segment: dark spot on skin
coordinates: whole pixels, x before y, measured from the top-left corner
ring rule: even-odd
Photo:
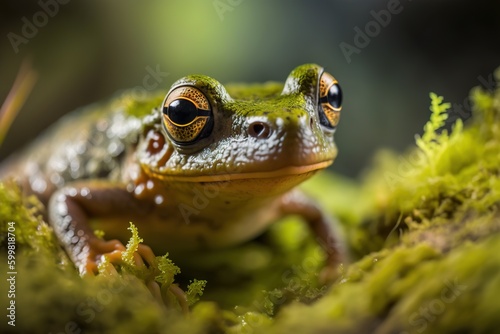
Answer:
[[[149,138],[147,149],[148,152],[152,155],[159,153],[163,148],[165,144],[165,139],[162,134],[156,133],[152,133],[151,136],[148,136]]]
[[[228,205],[230,204],[230,201],[225,201],[225,204]]]

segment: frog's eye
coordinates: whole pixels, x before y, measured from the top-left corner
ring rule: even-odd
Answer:
[[[167,133],[173,141],[179,144],[190,144],[209,135],[213,124],[212,119],[213,119],[210,104],[206,96],[197,88],[190,86],[182,86],[174,89],[167,95],[164,101],[162,110],[163,114],[163,123]]]
[[[319,84],[319,107],[318,105],[319,113],[320,123],[326,127],[332,129],[336,127],[338,123],[342,106],[342,92],[337,80],[333,76],[328,73],[324,72],[321,76]]]

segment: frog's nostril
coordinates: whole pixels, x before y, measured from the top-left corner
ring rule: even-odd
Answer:
[[[271,129],[269,125],[263,122],[258,121],[250,124],[248,130],[248,134],[253,137],[260,139],[264,139],[269,137],[271,133]]]

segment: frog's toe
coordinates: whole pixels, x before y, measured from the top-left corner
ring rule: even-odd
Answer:
[[[176,284],[171,284],[169,288],[169,292],[176,298],[183,313],[188,314],[189,312],[189,306],[186,293]]]
[[[89,242],[89,246],[90,250],[88,254],[87,258],[85,262],[79,266],[80,272],[81,275],[94,274],[94,275],[98,273],[98,265],[102,262],[103,256],[106,256],[110,263],[119,263],[121,260],[122,254],[127,248],[118,240],[110,240],[108,241],[100,239],[95,239]]]
[[[98,265],[96,261],[89,259],[87,259],[86,263],[83,264],[78,267],[80,275],[81,276],[95,276],[98,272]]]
[[[89,241],[89,245],[93,254],[98,255],[112,255],[117,254],[126,250],[126,248],[121,241],[115,239],[107,241],[100,239],[93,239],[95,240]]]
[[[123,259],[122,258],[123,252],[127,249],[120,240],[110,240],[108,241],[100,239],[95,239],[89,242],[90,251],[86,262],[80,266],[80,273],[92,273],[96,274],[98,272],[97,267],[102,261],[104,255],[110,263],[115,264],[122,263]],[[154,265],[155,261],[155,255],[150,247],[145,245],[139,244],[137,251],[133,253],[134,264],[137,266]]]
[[[117,240],[106,241],[101,239],[95,239],[93,240],[89,240],[88,245],[85,250],[78,253],[74,261],[78,269],[81,276],[93,276],[97,275],[99,271],[98,267],[102,260],[102,256],[105,255],[109,258],[110,262],[115,262],[121,257],[121,253],[125,248],[122,243]]]
[[[148,246],[140,244],[139,246],[138,244],[138,248],[133,254],[134,264],[138,267],[142,267],[147,265],[150,266],[154,266],[156,262],[156,257],[151,248]],[[119,260],[115,261],[119,263]]]
[[[140,244],[138,247],[137,252],[136,252],[141,258],[145,260],[148,265],[152,265],[155,263],[156,259],[156,257],[154,253],[150,247],[146,245]]]
[[[165,305],[163,300],[162,298],[162,294],[160,285],[155,281],[150,281],[145,283],[148,289],[154,298],[158,303],[160,305]]]
[[[170,285],[166,291],[162,291],[162,289],[159,283],[153,280],[145,282],[148,289],[159,305],[166,307],[167,309],[174,308],[173,302],[176,301],[184,314],[189,314],[190,311],[186,293],[177,285],[175,284]],[[170,293],[170,296],[166,295]]]

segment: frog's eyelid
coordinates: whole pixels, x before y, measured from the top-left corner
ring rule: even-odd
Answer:
[[[210,102],[207,96],[198,87],[191,85],[180,85],[182,86],[177,86],[171,89],[167,95],[164,101],[164,107],[168,107],[171,103],[177,99],[184,99],[189,101],[193,103],[198,109],[205,110],[210,110],[211,108]]]
[[[188,97],[183,96],[179,96],[170,100],[165,100],[165,104],[164,107],[167,108],[168,108],[171,103],[177,100],[181,99],[189,101],[195,105],[199,112],[206,116],[210,116],[210,109],[206,109],[205,109],[203,105],[199,105],[198,102]],[[210,102],[208,102],[208,107],[210,108]],[[167,103],[167,102],[169,102],[168,106]]]
[[[320,79],[324,72],[324,68],[318,65],[314,64],[306,64],[300,66],[296,68],[290,73],[285,82],[281,95],[288,95],[296,93],[301,93],[308,96],[312,98],[316,101],[318,97],[319,85]]]

